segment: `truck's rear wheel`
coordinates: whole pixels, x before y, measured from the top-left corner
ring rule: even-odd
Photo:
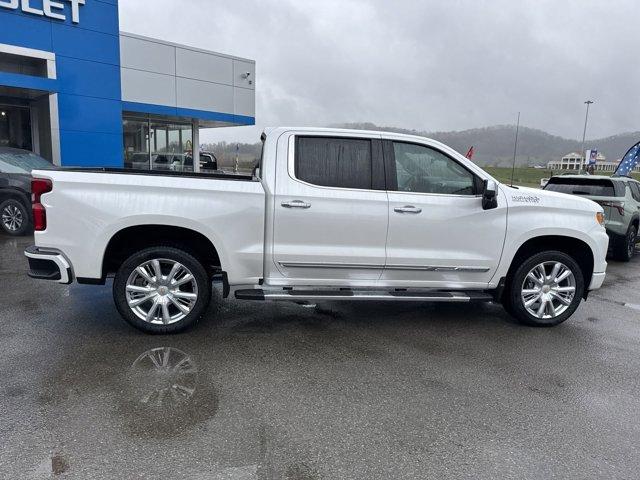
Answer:
[[[506,310],[523,323],[534,326],[554,326],[563,322],[573,314],[580,304],[584,291],[584,283],[582,271],[577,263],[567,254],[557,251],[549,251],[536,254],[523,261],[511,278],[504,300]]]
[[[119,312],[128,323],[144,332],[158,334],[176,333],[187,328],[196,322],[208,306],[211,296],[211,283],[203,266],[197,259],[188,253],[176,248],[160,246],[148,248],[132,255],[121,266],[116,274],[113,286],[114,299]]]

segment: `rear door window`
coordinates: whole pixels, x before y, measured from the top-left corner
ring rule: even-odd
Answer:
[[[632,193],[633,198],[637,201],[640,202],[640,184],[635,182],[631,182],[630,184],[630,188]]]
[[[308,137],[300,136],[296,138],[295,159],[295,175],[297,179],[318,186],[358,189],[372,189],[373,176],[372,171],[372,142],[368,139],[361,139],[330,137]]]
[[[611,197],[617,196],[613,181],[605,179],[573,178],[552,177],[545,188],[547,190],[576,195]]]

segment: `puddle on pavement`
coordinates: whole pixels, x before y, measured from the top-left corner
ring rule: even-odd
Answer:
[[[41,461],[30,474],[26,474],[24,478],[34,478],[41,479],[50,478],[58,476],[61,476],[70,470],[70,464],[67,458],[59,452],[55,452]]]
[[[199,366],[192,356],[176,348],[165,346],[151,348],[136,356],[122,355],[105,356],[102,347],[98,345],[61,358],[59,368],[49,374],[38,396],[38,402],[46,408],[78,409],[84,399],[101,398],[104,403],[103,407],[116,415],[115,421],[127,436],[134,437],[171,438],[186,432],[216,415],[219,401],[217,390],[210,378]],[[83,410],[87,421],[91,421],[91,415],[103,414],[98,409],[91,408]]]
[[[149,436],[159,438],[169,438],[180,434],[196,425],[212,418],[217,413],[219,401],[217,391],[204,376],[191,356],[174,347],[158,347],[146,351],[135,359],[126,375],[127,395],[121,398],[118,410],[123,420],[126,429],[131,436]]]
[[[135,360],[129,371],[129,378],[134,390],[134,395],[139,402],[150,407],[165,408],[172,408],[189,401],[196,391],[197,385],[198,367],[189,355],[175,348],[169,347],[161,347],[146,351]]]
[[[66,458],[60,454],[56,452],[51,458],[51,470],[54,475],[61,475],[69,470],[69,464]]]

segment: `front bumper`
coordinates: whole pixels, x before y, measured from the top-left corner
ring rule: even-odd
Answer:
[[[24,253],[28,260],[29,264],[29,277],[38,279],[54,281],[63,284],[70,284],[74,280],[70,263],[61,252],[51,249],[42,248],[35,246],[31,246],[26,249]]]

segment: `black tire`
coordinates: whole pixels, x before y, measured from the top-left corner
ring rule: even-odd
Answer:
[[[169,334],[181,332],[194,325],[199,319],[208,306],[211,300],[211,281],[203,265],[193,256],[189,253],[177,248],[165,246],[158,246],[145,249],[132,255],[121,265],[116,274],[113,286],[113,294],[116,307],[123,318],[134,327],[146,333],[153,334]],[[177,262],[186,268],[192,276],[193,280],[188,283],[195,286],[190,292],[195,292],[197,298],[186,316],[174,322],[166,324],[160,323],[151,323],[138,316],[129,305],[127,295],[127,285],[137,268],[142,265],[153,260],[160,260],[164,263]],[[181,315],[176,306],[167,301],[167,305],[173,310],[176,315]],[[154,318],[153,321],[160,322],[161,318]],[[159,307],[158,316],[163,308]],[[168,273],[164,270],[162,274]],[[163,265],[165,269],[168,265]],[[140,307],[144,308],[145,304]],[[153,306],[153,302],[149,309]]]
[[[583,274],[580,267],[573,258],[563,252],[555,251],[548,251],[535,254],[523,260],[515,271],[507,280],[507,290],[503,299],[503,304],[506,311],[521,323],[532,326],[541,327],[549,327],[558,325],[568,319],[576,310],[580,304],[583,296],[585,287]],[[548,262],[555,262],[562,263],[573,275],[575,286],[574,296],[567,308],[555,317],[545,318],[540,318],[530,313],[525,307],[522,297],[522,290],[527,276],[536,266]]]
[[[31,225],[29,212],[26,206],[18,199],[11,198],[0,203],[0,227],[4,233],[14,236],[21,236],[25,235],[30,231]],[[15,222],[19,221],[19,225]]]
[[[617,238],[613,246],[613,255],[615,259],[624,262],[629,262],[635,254],[635,249],[637,241],[638,229],[634,224],[631,224],[625,236]]]

